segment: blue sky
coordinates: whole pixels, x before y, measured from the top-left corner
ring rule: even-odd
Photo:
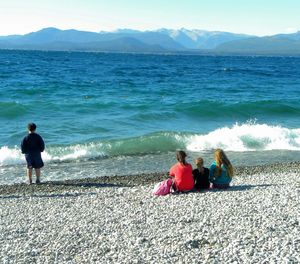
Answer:
[[[151,30],[164,27],[176,29],[180,28],[214,30],[253,34],[258,36],[280,33],[289,33],[300,30],[300,0],[207,0],[122,0],[1,0],[0,5],[0,35],[23,34],[38,30],[47,27],[56,27],[62,29],[74,29],[98,32],[102,30],[111,31],[120,28],[127,28],[143,30]]]

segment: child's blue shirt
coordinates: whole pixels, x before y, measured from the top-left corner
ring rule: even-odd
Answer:
[[[218,184],[229,184],[231,182],[232,178],[228,175],[226,167],[222,164],[221,166],[222,170],[222,172],[220,176],[215,176],[216,169],[217,167],[216,162],[213,162],[210,167],[209,178],[210,182]]]

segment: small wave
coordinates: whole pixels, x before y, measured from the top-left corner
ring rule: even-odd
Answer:
[[[234,116],[238,117],[249,118],[261,116],[300,116],[300,108],[298,102],[286,102],[270,100],[264,100],[262,101],[247,102],[233,103],[228,103],[213,101],[201,101],[184,105],[180,105],[181,111],[191,116],[196,116],[206,118],[222,118],[228,116]]]
[[[0,102],[0,117],[7,119],[15,118],[21,116],[25,115],[27,112],[27,108],[26,106],[16,102]]]
[[[160,132],[132,138],[99,142],[95,142],[65,146],[47,146],[46,151],[41,154],[45,162],[53,162],[78,161],[86,159],[93,159],[111,157],[153,154],[165,153],[179,149],[185,149],[192,152],[205,151],[217,148],[222,148],[226,150],[238,152],[249,151],[280,150],[295,150],[300,151],[300,129],[291,129],[279,126],[273,126],[265,124],[257,124],[254,122],[249,122],[244,124],[236,124],[231,127],[223,127],[215,130],[203,135],[198,134],[167,132]],[[0,166],[12,165],[25,163],[25,160],[18,147],[11,148],[4,146],[0,148]]]
[[[17,147],[11,148],[6,147],[8,146],[4,146],[0,148],[0,166],[7,165],[11,165],[20,164],[25,162],[25,159],[22,154],[20,150]]]
[[[53,161],[55,162],[72,161],[86,159],[101,158],[111,156],[142,155],[154,153],[173,151],[177,148],[184,148],[187,141],[188,137],[181,133],[163,132],[155,133],[139,137],[130,138],[121,140],[115,140],[72,145],[68,146],[48,146],[45,152],[42,153],[42,157],[44,161],[49,162]],[[17,147],[11,148],[5,146],[0,149],[0,166],[19,164],[25,163],[25,160],[21,152]]]
[[[224,127],[213,131],[205,135],[196,135],[191,137],[190,141],[187,145],[187,149],[191,151],[199,151],[218,148],[223,148],[224,150],[235,151],[280,150],[300,150],[300,129],[290,129],[279,126],[271,126],[264,124],[247,123],[245,124],[236,124],[232,127]]]
[[[81,144],[83,145],[77,145],[62,147],[63,146],[57,147],[49,146],[46,151],[42,152],[42,157],[45,162],[59,162],[77,160],[102,156],[104,156],[104,154],[100,152],[95,150],[93,144],[87,145]],[[3,166],[22,164],[25,164],[25,159],[19,148],[15,147],[9,149],[6,145],[0,148],[0,167]]]
[[[221,69],[221,71],[226,72],[235,73],[233,74],[247,75],[262,76],[267,76],[267,77],[276,75],[277,73],[277,71],[268,69],[268,68],[261,69],[241,68],[227,67],[225,67]],[[220,71],[219,69],[218,71]]]

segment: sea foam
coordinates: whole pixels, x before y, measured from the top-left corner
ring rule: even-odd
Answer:
[[[94,142],[65,146],[56,146],[46,145],[46,151],[42,153],[42,157],[45,162],[57,161],[61,162],[68,161],[94,158],[113,157],[131,155],[140,155],[162,153],[173,151],[177,149],[185,149],[191,152],[198,152],[221,148],[227,151],[241,152],[248,151],[281,150],[300,151],[300,129],[291,129],[279,126],[275,126],[264,124],[247,123],[243,124],[236,124],[230,127],[223,127],[210,132],[206,134],[189,134],[170,132],[159,132],[138,137],[124,139],[99,142]],[[4,146],[0,148],[0,166],[12,165],[25,163],[25,159],[20,150],[17,146],[11,148]]]
[[[236,124],[231,127],[223,127],[215,130],[205,135],[196,135],[191,137],[186,147],[190,151],[198,151],[217,148],[221,148],[225,150],[234,151],[246,151],[269,150],[300,150],[300,129],[290,129],[279,126],[272,126],[265,124],[250,124]]]

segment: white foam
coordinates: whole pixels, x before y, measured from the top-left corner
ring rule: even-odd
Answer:
[[[9,165],[24,164],[26,163],[24,154],[22,154],[20,149],[16,146],[12,148],[8,148],[7,146],[4,146],[0,148],[0,167],[3,166]],[[52,160],[52,158],[47,152],[43,152],[42,155],[43,160],[46,161]]]
[[[254,124],[248,123],[246,124],[236,124],[231,127],[224,127],[213,131],[205,135],[200,135],[192,136],[187,144],[187,149],[190,151],[199,151],[220,148],[231,151],[244,151],[267,150],[300,150],[300,129],[290,129],[279,126],[271,126],[264,124]]]
[[[90,143],[88,144],[80,144],[63,147],[54,147],[50,148],[48,152],[44,152],[43,151],[42,156],[45,161],[61,161],[74,160],[84,158],[90,158],[94,157],[105,156],[104,152],[100,149],[102,149],[102,143]]]
[[[61,152],[60,150],[60,153],[55,153],[57,154],[53,155],[48,154],[48,160],[63,161],[70,160],[74,160],[80,158],[88,157],[92,155],[91,154],[87,146],[85,145],[79,146],[81,145],[74,145],[76,146],[71,146],[63,148]]]
[[[43,161],[47,162],[52,161],[58,161],[75,160],[81,158],[86,158],[104,155],[103,153],[99,151],[100,145],[98,144],[90,144],[88,145],[79,145],[63,147],[51,147],[46,151],[42,152],[42,157]],[[24,154],[22,154],[20,149],[16,146],[12,148],[8,148],[7,146],[0,147],[0,167],[3,166],[21,164],[25,164],[25,159]]]
[[[25,159],[20,150],[16,147],[15,147],[11,149],[6,146],[4,146],[0,148],[0,166],[6,165],[19,164],[25,163]]]
[[[186,145],[186,149],[190,151],[196,151],[209,150],[219,148],[226,150],[239,152],[244,151],[269,150],[296,150],[300,151],[300,129],[290,129],[279,126],[272,126],[265,124],[247,123],[245,124],[236,124],[231,127],[224,127],[213,131],[207,134],[190,136],[178,134],[174,136],[177,141]],[[62,161],[96,157],[110,155],[126,155],[126,149],[119,149],[119,143],[114,146],[109,143],[95,142],[97,143],[80,144],[68,146],[51,146],[47,147],[46,151],[42,153],[42,157],[45,162],[54,161]],[[0,148],[0,166],[12,165],[25,163],[25,158],[17,146],[11,148],[4,146]]]

